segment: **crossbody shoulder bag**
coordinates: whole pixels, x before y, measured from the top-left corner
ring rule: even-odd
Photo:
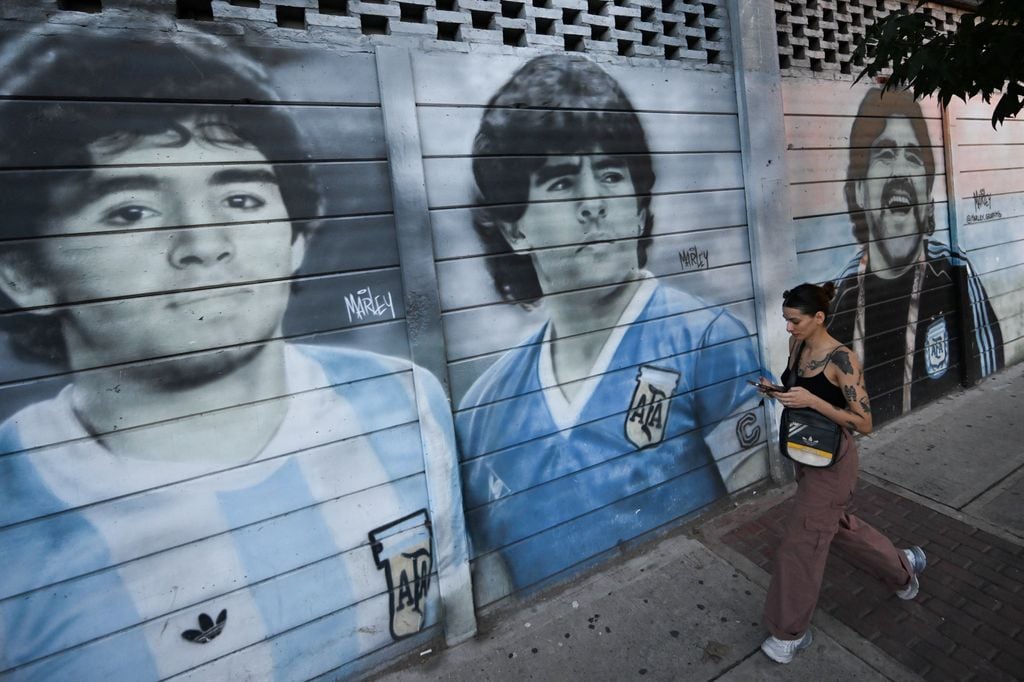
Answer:
[[[842,430],[840,426],[812,408],[783,408],[780,426],[780,451],[792,460],[803,465],[818,468],[830,467],[835,463],[842,441]],[[796,349],[796,360],[791,367],[785,386],[788,390],[794,386],[803,345],[802,341]]]

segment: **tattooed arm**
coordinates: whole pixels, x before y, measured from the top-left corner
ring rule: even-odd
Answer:
[[[822,401],[824,408],[814,408],[837,423],[864,434],[872,432],[872,418],[869,400],[864,381],[863,371],[859,360],[855,353],[845,347],[841,347],[832,354],[832,361],[826,369],[826,377],[841,388],[847,403],[846,409],[839,409]]]
[[[840,387],[847,402],[846,408],[837,408],[801,387],[795,387],[786,392],[773,393],[772,396],[788,407],[813,409],[840,425],[866,434],[872,431],[872,418],[861,366],[855,354],[846,347],[840,347],[831,355],[831,361],[824,371],[828,380]]]

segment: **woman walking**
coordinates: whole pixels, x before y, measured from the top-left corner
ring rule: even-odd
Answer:
[[[821,287],[806,283],[783,293],[783,313],[790,336],[790,359],[782,380],[788,390],[773,390],[767,380],[761,379],[762,391],[788,408],[811,408],[841,427],[841,446],[832,466],[821,468],[796,464],[797,493],[785,526],[785,534],[775,556],[773,574],[765,605],[764,617],[771,635],[761,644],[763,652],[778,663],[789,663],[797,652],[811,645],[810,622],[819,594],[829,548],[833,544],[843,549],[857,564],[881,580],[902,599],[914,599],[919,589],[918,576],[926,567],[926,557],[920,547],[899,550],[877,530],[847,511],[857,479],[858,452],[850,430],[866,434],[872,431],[872,418],[859,357],[829,334],[824,321],[836,287],[830,283]]]

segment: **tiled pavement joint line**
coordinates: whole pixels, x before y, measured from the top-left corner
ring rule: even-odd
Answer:
[[[837,619],[825,612],[820,610],[815,613],[813,627],[822,631],[834,640],[838,644],[886,679],[896,682],[916,682],[920,680],[919,676]],[[764,590],[768,588],[771,577],[769,573],[750,561],[745,557],[723,543],[705,539],[701,541],[709,550],[730,564],[742,574]],[[757,649],[751,656],[763,655]]]
[[[767,591],[771,578],[770,573],[724,542],[724,536],[758,518],[788,500],[796,484],[790,484],[782,487],[768,490],[758,499],[738,508],[735,512],[714,518],[694,531],[694,536],[712,552],[734,567],[739,572],[761,588]],[[823,631],[840,645],[886,679],[898,682],[921,680],[919,676],[842,622],[819,608],[813,619],[813,626]],[[758,650],[753,655],[761,655]]]
[[[1019,545],[1024,543],[1024,539],[1005,529],[995,525],[981,518],[947,505],[903,487],[888,480],[862,470],[859,474],[859,480],[875,485],[886,490],[891,493],[907,499],[960,522],[966,523],[1011,543]],[[1016,476],[1024,471],[1024,465],[1015,471],[1011,478]],[[975,497],[969,504],[975,504],[979,498]]]
[[[1024,471],[1024,461],[1018,466],[1001,479],[997,481],[961,505],[957,510],[962,510],[968,507],[987,495],[991,495],[994,493],[998,493],[1005,484],[1007,480],[1013,479]]]
[[[995,486],[973,501],[965,512],[973,518],[979,518],[974,514],[979,514],[1000,498],[1014,490],[1024,490],[1024,466],[1011,475],[1003,479],[1000,486]],[[979,526],[984,527],[992,532],[1002,531],[1007,539],[1012,539],[1020,544],[1024,544],[1024,526],[1019,523],[1015,526],[1011,523],[1005,528],[1000,525],[994,525],[983,516],[979,520]]]
[[[920,594],[915,601],[901,602],[885,592],[874,578],[855,567],[840,550],[831,553],[814,622],[859,656],[869,642],[927,679],[968,679],[974,674],[985,680],[1018,679],[1024,675],[1024,569],[1024,548],[1017,542],[997,536],[949,514],[948,509],[936,509],[921,504],[862,479],[850,510],[888,535],[901,547],[913,542],[924,546],[930,558]],[[753,512],[746,512],[741,526],[726,522],[709,528],[708,535],[748,558],[747,570],[769,571],[771,554],[779,540],[789,504],[785,502],[759,505]],[[851,641],[832,633],[826,614],[841,620],[855,632]]]
[[[751,659],[761,655],[763,655],[758,647],[751,653],[735,662],[734,664],[729,666],[710,680],[718,680],[730,674],[734,670],[735,670]]]

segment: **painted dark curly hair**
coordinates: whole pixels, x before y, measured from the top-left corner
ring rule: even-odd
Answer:
[[[7,132],[0,153],[0,168],[31,168],[29,172],[0,173],[0,195],[4,208],[4,221],[0,231],[7,259],[20,259],[23,267],[32,267],[38,235],[54,231],[65,202],[58,198],[72,195],[95,164],[90,147],[112,153],[131,148],[139,138],[160,134],[170,146],[185,145],[194,134],[215,145],[254,148],[273,161],[286,152],[289,161],[307,158],[307,145],[290,115],[271,103],[280,100],[262,64],[216,36],[198,34],[185,43],[160,42],[134,43],[111,37],[77,34],[44,34],[40,30],[0,42],[0,128]],[[17,305],[0,292],[0,323],[18,355],[65,366],[67,360],[59,315],[17,314]],[[321,198],[308,163],[272,164],[288,214],[293,221],[293,237],[315,229]],[[124,103],[113,99],[155,101],[128,114]],[[246,105],[210,107],[211,102]],[[73,100],[89,100],[87,109]],[[99,95],[113,98],[95,101]],[[31,104],[17,98],[33,98]]]
[[[529,304],[543,296],[530,256],[514,254],[498,226],[518,221],[527,209],[530,175],[544,165],[547,155],[603,154],[621,156],[629,170],[640,210],[646,211],[646,222],[637,246],[640,266],[644,266],[654,220],[650,205],[655,176],[644,130],[633,106],[618,82],[595,63],[580,55],[555,54],[536,57],[525,64],[490,98],[473,145],[473,172],[478,192],[473,224],[490,253],[502,255],[486,259],[497,290],[505,300]]]

